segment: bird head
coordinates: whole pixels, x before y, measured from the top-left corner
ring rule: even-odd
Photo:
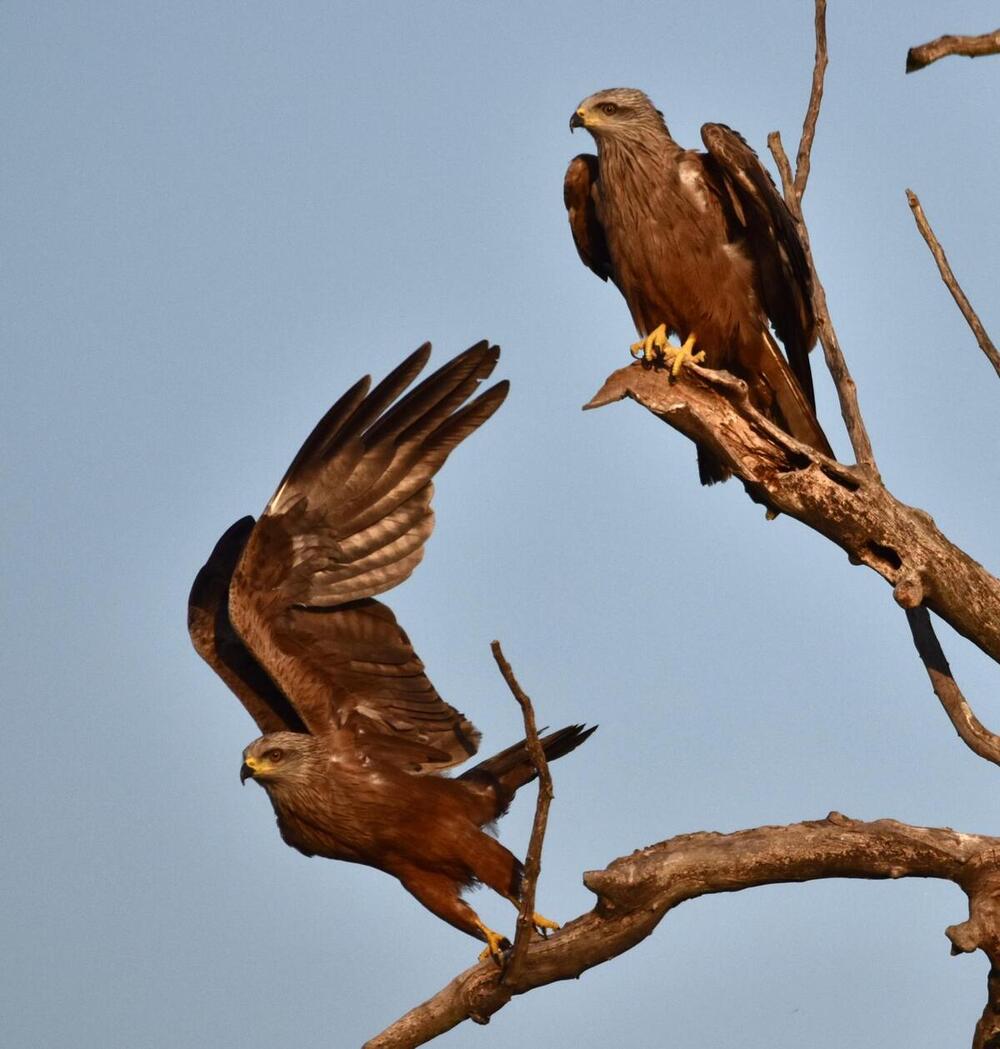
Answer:
[[[253,742],[243,751],[243,762],[240,773],[241,784],[250,777],[265,787],[308,777],[316,761],[318,742],[315,737],[307,734],[283,731],[264,735]]]
[[[583,100],[576,109],[570,120],[570,129],[583,128],[591,133],[600,146],[602,142],[640,138],[652,132],[662,132],[666,130],[662,114],[641,90],[630,88],[613,88],[600,91]]]

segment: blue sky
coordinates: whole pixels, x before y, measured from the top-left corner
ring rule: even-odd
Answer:
[[[437,530],[418,573],[388,598],[442,694],[477,722],[489,753],[519,737],[519,714],[489,657],[498,637],[545,723],[601,722],[587,746],[559,763],[538,909],[564,921],[592,906],[579,874],[674,833],[818,818],[829,811],[996,832],[995,771],[963,749],[935,703],[887,586],[792,519],[768,523],[736,484],[700,489],[692,446],[631,404],[579,412],[634,338],[625,303],[577,262],[560,199],[566,161],[591,143],[566,127],[577,101],[602,86],[646,88],[683,144],[696,145],[702,121],[726,121],[760,150],[774,127],[796,145],[812,67],[812,4],[787,2],[421,4],[94,2],[6,3],[0,9],[2,439],[4,488],[4,862],[0,878],[0,995],[8,1044],[22,1048],[356,1046],[472,962],[478,948],[376,871],[301,857],[280,843],[264,793],[238,787],[239,755],[256,728],[190,647],[184,626],[187,588],[221,530],[244,513],[259,513],[295,449],[325,408],[363,372],[382,374],[426,338],[438,362],[484,336],[500,343],[512,394],[499,414],[450,460],[437,485]],[[806,205],[813,246],[886,482],[988,566],[997,564],[996,380],[942,286],[909,214],[903,188],[917,190],[967,292],[996,334],[999,60],[951,60],[904,78],[905,48],[942,33],[994,29],[996,4],[830,2],[831,62]],[[436,1043],[445,1046],[714,1046],[731,1042],[772,1047],[938,1046],[967,1040],[984,999],[986,959],[949,957],[943,929],[966,916],[965,897],[952,885],[913,881],[775,887],[685,904],[641,947],[610,965],[512,1003],[486,1028],[463,1026]],[[995,667],[945,628],[941,636],[968,696],[994,726]],[[831,385],[816,357],[820,414],[837,451],[848,453]],[[503,841],[523,853],[533,810],[530,790],[500,826]],[[472,902],[496,928],[513,928],[513,910],[482,892]]]

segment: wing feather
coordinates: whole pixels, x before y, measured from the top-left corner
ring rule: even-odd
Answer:
[[[581,259],[595,274],[605,281],[614,275],[604,229],[598,217],[596,203],[599,181],[599,167],[598,156],[591,154],[580,154],[571,160],[564,179],[564,200],[574,241]]]
[[[386,760],[415,772],[441,769],[460,762],[476,750],[479,736],[471,722],[437,695],[406,635],[389,609],[373,598],[406,579],[421,559],[433,527],[432,478],[454,448],[493,415],[507,394],[507,382],[499,383],[469,402],[482,381],[492,373],[500,351],[481,341],[404,394],[428,359],[429,346],[420,348],[371,391],[363,380],[342,397],[310,434],[244,545],[229,586],[228,608],[234,630],[309,731],[317,735],[338,727],[351,730],[360,754]]]
[[[700,131],[711,162],[705,168],[716,178],[719,195],[729,201],[732,212],[745,231],[748,246],[760,273],[763,302],[774,328],[786,350],[791,368],[814,411],[815,399],[808,355],[816,340],[816,323],[812,305],[812,278],[802,243],[794,220],[772,179],[755,152],[737,132],[722,124],[705,124]]]
[[[233,627],[228,614],[228,592],[233,572],[255,523],[253,517],[244,517],[229,528],[219,540],[206,563],[196,576],[188,601],[188,626],[194,647],[238,697],[263,733],[282,731],[305,731],[304,725],[292,706],[243,643]]]

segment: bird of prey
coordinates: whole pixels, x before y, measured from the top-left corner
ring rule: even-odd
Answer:
[[[721,124],[705,124],[701,131],[707,153],[685,150],[672,139],[662,115],[642,91],[617,87],[599,92],[583,100],[571,116],[570,129],[585,128],[596,140],[598,154],[580,154],[570,162],[564,182],[564,198],[576,247],[584,263],[604,280],[611,279],[622,292],[642,340],[632,345],[633,354],[652,362],[666,361],[676,377],[685,359],[728,370],[747,382],[752,403],[797,439],[832,457],[830,446],[816,418],[808,354],[816,339],[810,271],[793,218],[755,153],[738,133]],[[726,479],[730,473],[716,457],[699,445],[699,473],[703,485]],[[787,361],[776,345],[769,324],[785,347]],[[685,341],[679,348],[668,343],[670,333]]]
[[[523,740],[452,779],[439,773],[476,753],[480,736],[470,721],[437,694],[401,626],[376,596],[405,580],[420,560],[433,527],[432,478],[454,448],[492,415],[508,394],[506,380],[468,401],[495,366],[500,350],[481,341],[404,394],[429,359],[429,343],[407,358],[373,389],[364,377],[334,404],[302,445],[258,521],[246,516],[227,530],[196,577],[189,600],[189,629],[195,648],[235,693],[264,734],[244,750],[240,780],[253,779],[267,790],[283,841],[303,853],[365,864],[390,873],[435,915],[488,944],[483,954],[499,959],[508,942],[483,923],[459,893],[474,882],[483,883],[518,904],[523,865],[485,829],[504,813],[517,790],[536,776]],[[541,740],[550,762],[576,748],[594,730],[572,725]],[[559,927],[535,914],[539,930]]]

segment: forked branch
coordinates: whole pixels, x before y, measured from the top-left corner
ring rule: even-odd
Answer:
[[[595,408],[629,397],[711,452],[744,483],[751,497],[768,507],[803,522],[844,549],[852,563],[868,565],[891,584],[895,600],[905,609],[925,605],[1000,663],[1000,580],[947,538],[924,511],[903,504],[866,471],[838,463],[791,437],[754,408],[748,398],[746,384],[726,373],[687,364],[679,381],[636,362],[613,373],[586,408]]]
[[[802,208],[802,200],[810,171],[811,153],[822,101],[825,73],[828,63],[827,35],[825,22],[826,0],[815,0],[815,55],[811,89],[796,159],[796,169],[793,174],[779,131],[774,131],[768,137],[768,144],[779,170],[785,201],[796,222],[805,252],[813,286],[813,305],[826,364],[837,390],[841,411],[857,464],[877,478],[878,472],[871,443],[859,406],[856,387],[840,345],[827,303],[824,287],[819,277],[812,253],[809,235]]]
[[[612,374],[587,408],[629,397],[687,436],[705,446],[743,482],[752,498],[808,525],[845,549],[852,563],[869,565],[892,585],[895,599],[906,611],[914,640],[935,691],[963,741],[980,756],[1000,764],[1000,738],[980,725],[954,680],[931,625],[929,608],[1000,663],[1000,581],[945,537],[926,513],[895,500],[880,480],[852,379],[839,344],[813,260],[801,204],[807,182],[827,60],[824,0],[815,0],[816,53],[811,92],[793,173],[778,132],[769,137],[788,205],[799,226],[814,282],[814,303],[826,362],[834,381],[858,466],[844,466],[792,438],[752,406],[744,383],[723,372],[687,366],[677,382],[635,363]],[[1000,1047],[1000,839],[884,821],[861,823],[832,812],[825,820],[725,834],[685,834],[614,861],[606,869],[585,873],[584,882],[597,898],[596,905],[547,940],[529,940],[522,925],[531,914],[526,892],[515,947],[517,963],[501,973],[490,961],[475,965],[367,1043],[363,1049],[414,1049],[468,1019],[484,1024],[513,997],[556,981],[577,978],[588,969],[620,955],[646,938],[672,908],[693,897],[769,884],[832,878],[931,877],[954,881],[969,897],[969,919],[946,930],[954,954],[982,949],[990,959],[987,1002],[975,1034],[973,1049]],[[530,857],[544,830],[544,766],[531,751],[542,781],[525,880],[533,892],[537,871]],[[521,694],[497,645],[493,653],[520,703]],[[973,53],[949,42],[921,64],[949,53]],[[530,703],[523,705],[527,734],[537,747],[537,732],[527,724]]]
[[[491,651],[504,679],[522,711],[528,752],[538,777],[539,787],[532,830],[526,857],[514,946],[506,963],[503,977],[504,983],[516,983],[523,965],[526,949],[534,931],[533,920],[536,887],[541,868],[541,855],[550,804],[554,795],[551,775],[542,745],[539,739],[533,706],[530,699],[522,689],[502,651],[499,640],[491,642]]]
[[[530,943],[523,971],[516,982],[504,981],[492,963],[480,963],[452,980],[447,986],[364,1045],[364,1049],[415,1049],[469,1018],[484,1024],[514,996],[554,982],[577,978],[588,969],[620,955],[646,938],[673,907],[696,897],[764,885],[832,878],[883,878],[926,877],[951,880],[968,894],[971,918],[947,931],[955,952],[983,949],[997,968],[1000,946],[991,935],[990,911],[997,906],[998,875],[994,870],[1000,839],[959,833],[948,829],[916,827],[888,820],[865,823],[832,812],[826,819],[783,826],[762,827],[728,834],[705,832],[682,835],[613,861],[606,869],[585,873],[584,882],[597,896],[596,906],[547,940]]]

